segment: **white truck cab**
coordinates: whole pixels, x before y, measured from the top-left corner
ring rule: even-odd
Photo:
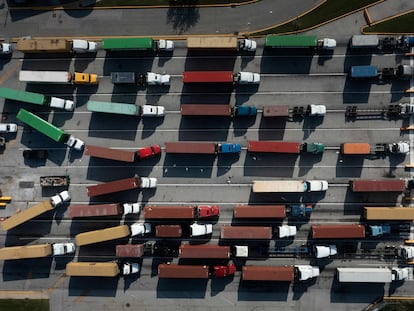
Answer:
[[[171,76],[168,74],[159,74],[151,72],[147,72],[146,78],[148,86],[149,85],[169,85],[170,83]]]
[[[53,108],[58,108],[63,109],[69,111],[73,111],[75,107],[74,101],[55,97],[51,97],[49,106]]]
[[[190,235],[193,236],[201,236],[209,234],[213,233],[212,232],[212,224],[202,224],[194,223],[190,225],[190,231],[191,231]]]
[[[170,40],[166,40],[162,39],[157,41],[157,46],[158,50],[165,51],[173,51],[174,49],[174,41]]]
[[[135,274],[138,273],[140,271],[140,267],[139,263],[125,263],[121,265],[122,276],[123,275]]]
[[[243,257],[247,258],[248,256],[248,246],[236,246],[238,245],[234,246],[234,256],[237,257]]]
[[[140,203],[124,203],[123,206],[123,215],[132,214],[136,214],[140,213],[141,207]]]
[[[389,144],[388,148],[391,153],[398,154],[405,154],[409,153],[410,149],[410,145],[409,142],[399,141],[401,142]]]
[[[157,179],[152,177],[151,178],[147,177],[140,177],[141,183],[140,188],[156,188],[157,184]]]
[[[142,105],[144,106],[141,106],[141,116],[146,117],[159,117],[164,116],[165,111],[165,107],[161,106],[146,105]]]
[[[0,43],[0,54],[11,54],[12,52],[12,45],[9,43]]]
[[[393,267],[391,268],[392,274],[392,281],[401,281],[407,279],[409,276],[409,268],[403,268]]]
[[[256,41],[249,39],[242,39],[238,41],[238,44],[239,50],[243,51],[252,52],[256,51],[257,44]]]
[[[324,105],[315,105],[313,104],[308,106],[307,111],[309,116],[316,116],[314,117],[324,116],[326,113],[326,106]]]
[[[131,234],[131,236],[135,236],[139,235],[142,236],[146,234],[151,233],[151,224],[149,223],[135,223],[130,226]]]
[[[61,205],[66,202],[70,201],[71,198],[68,191],[66,190],[58,194],[55,194],[57,195],[51,197],[50,200],[53,207],[57,207]]]
[[[336,41],[335,39],[326,38],[318,40],[318,47],[324,49],[334,49],[336,46]]]
[[[13,133],[17,132],[18,129],[17,124],[11,123],[0,123],[0,132],[7,133]]]
[[[297,275],[297,279],[301,281],[307,280],[318,276],[320,275],[320,272],[319,267],[312,266],[308,265],[295,265],[295,267]]]
[[[54,243],[52,246],[53,250],[53,254],[54,256],[58,255],[62,255],[74,253],[76,249],[76,247],[74,243]]]
[[[260,82],[260,75],[259,73],[247,72],[240,72],[236,77],[236,82],[240,84],[259,84]]]
[[[410,259],[414,258],[414,246],[402,245],[400,247],[400,256],[407,260]]]
[[[90,53],[97,52],[97,44],[96,42],[79,39],[74,39],[72,42],[72,48],[73,52],[78,53]]]
[[[336,245],[316,245],[314,246],[313,247],[313,251],[316,259],[317,258],[325,258],[336,255],[337,253],[337,249]]]
[[[283,226],[278,226],[279,239],[280,238],[291,237],[296,235],[297,231],[297,230],[296,226],[282,225]]]
[[[311,180],[310,181],[306,181],[309,185],[309,189],[306,191],[326,191],[328,188],[328,182],[325,180]]]
[[[69,147],[79,151],[83,150],[83,149],[85,145],[84,141],[80,140],[81,139],[76,138],[72,135],[71,134],[66,142],[66,145],[69,146]]]

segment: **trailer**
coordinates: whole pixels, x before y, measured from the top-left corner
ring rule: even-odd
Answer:
[[[178,238],[182,237],[183,233],[181,225],[158,225],[156,226],[155,227],[155,235],[156,237],[165,238]]]
[[[136,157],[136,152],[119,149],[117,149],[95,146],[89,145],[85,145],[85,155],[90,155],[88,156],[94,157],[113,160],[131,163],[135,161]]]
[[[243,239],[249,240],[251,239],[268,240],[272,239],[273,232],[272,227],[268,227],[262,226],[264,227],[252,226],[239,226],[221,225],[221,234],[220,239],[234,239],[245,240]]]
[[[174,47],[174,41],[161,39],[157,41],[152,38],[146,37],[131,37],[127,38],[102,38],[102,48],[107,51],[113,51],[134,50],[157,51],[173,51]]]
[[[319,276],[320,272],[318,267],[307,265],[297,265],[293,266],[242,266],[242,281],[270,281],[287,282],[291,282],[296,280],[303,281]]]
[[[414,221],[414,208],[406,207],[364,207],[364,218],[368,220],[393,221]]]
[[[17,50],[18,50],[24,53],[89,53],[97,51],[97,43],[95,42],[85,40],[77,39],[70,40],[57,38],[43,39],[35,39],[23,37],[17,40]]]
[[[260,74],[258,73],[246,72],[234,73],[231,71],[184,71],[183,74],[183,83],[226,83],[249,84],[256,84],[260,83]]]
[[[365,48],[375,48],[379,47],[380,43],[380,41],[378,35],[353,35],[350,41],[350,47],[354,49]]]
[[[203,244],[205,245],[199,245],[181,244],[179,247],[179,258],[197,258],[220,259],[230,259],[231,255],[231,250],[230,246],[209,245]]]
[[[190,50],[228,50],[241,51],[254,52],[257,45],[255,41],[250,39],[237,39],[236,37],[218,36],[206,36],[200,37],[196,36],[187,37],[187,49]]]
[[[383,179],[385,180],[349,180],[349,184],[351,191],[356,192],[402,192],[406,189],[406,184],[404,180],[389,180]]]
[[[235,271],[235,267],[234,264],[229,264],[221,266],[214,266],[210,267],[205,265],[180,265],[168,263],[169,264],[162,264],[158,265],[158,278],[168,278],[201,279],[207,279],[211,276],[218,277],[224,277],[234,275]]]
[[[119,103],[113,102],[105,102],[88,100],[87,104],[87,108],[89,111],[103,113],[117,114],[133,116],[150,117],[160,117],[164,116],[165,111],[165,107],[161,106],[157,106],[149,105],[138,106],[134,104]]]
[[[242,205],[234,207],[234,219],[255,218],[275,218],[277,219],[286,217],[286,209],[284,205]]]
[[[108,204],[95,204],[89,205],[85,204],[71,205],[68,213],[70,218],[92,217],[111,216],[134,214],[138,214],[140,211],[140,203],[126,203],[122,204],[116,203]]]
[[[324,144],[315,142],[311,143],[288,142],[282,141],[248,141],[248,152],[258,152],[281,153],[289,153],[294,154],[307,153],[318,154],[323,153],[325,148]]]
[[[165,152],[168,153],[206,154],[214,155],[215,154],[228,154],[239,153],[241,152],[241,148],[240,144],[226,143],[201,142],[200,142],[165,142]]]
[[[297,181],[285,180],[274,180],[272,181],[253,181],[252,188],[253,193],[262,193],[266,192],[273,193],[279,193],[277,192],[285,193],[296,192],[300,193],[304,192],[325,191],[328,189],[328,182],[324,180]]]
[[[57,71],[33,71],[21,70],[19,73],[19,81],[23,82],[32,83],[70,84],[94,85],[98,84],[98,78],[97,74],[81,73],[77,72]]]
[[[232,116],[232,109],[230,105],[224,104],[225,105],[217,104],[181,104],[180,110],[182,116],[223,116],[228,117]]]
[[[134,177],[128,178],[100,184],[89,186],[87,186],[87,195],[90,197],[98,196],[106,194],[128,190],[140,188],[156,188],[157,182],[157,178],[142,177],[136,176]]]
[[[69,111],[73,111],[75,106],[74,101],[70,100],[63,99],[51,96],[48,96],[36,93],[17,90],[14,89],[1,87],[0,90],[0,97],[11,100],[21,102],[47,107],[63,109]]]
[[[139,258],[143,256],[145,252],[145,245],[143,244],[126,244],[124,245],[116,245],[116,257],[123,258]]]
[[[175,206],[157,206],[144,206],[144,218],[149,219],[196,219],[205,218],[218,217],[220,213],[220,208],[216,205],[205,205]]]
[[[113,277],[139,273],[140,269],[140,265],[137,263],[125,263],[123,264],[115,262],[69,262],[66,266],[66,276],[87,277]]]
[[[65,187],[69,186],[70,182],[70,177],[67,175],[63,175],[65,176],[41,176],[40,179],[40,186],[43,187]]]
[[[357,238],[365,238],[365,226],[358,224],[327,224],[325,225],[312,225],[311,230],[312,234],[312,238],[317,239],[334,239]]]
[[[63,255],[74,253],[76,248],[74,243],[56,243],[52,244],[44,244],[30,245],[20,246],[6,247],[0,248],[0,260],[14,260],[18,259],[39,258],[50,256],[54,256]]]
[[[367,155],[371,154],[371,147],[369,143],[345,143],[341,144],[341,153],[345,155]]]
[[[337,273],[339,282],[362,283],[390,283],[393,281],[402,281],[408,278],[409,274],[409,268],[402,268],[394,267],[390,268],[386,267],[382,268],[361,267],[363,268],[349,267],[337,267]]]
[[[265,39],[265,48],[301,48],[322,49],[333,50],[336,46],[336,40],[327,38],[321,39],[317,39],[317,37],[313,35],[267,35]]]

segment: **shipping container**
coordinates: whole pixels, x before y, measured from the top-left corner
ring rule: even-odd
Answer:
[[[196,266],[192,265],[188,265],[166,264],[160,264],[158,267],[158,278],[184,278],[209,279],[209,267],[204,265],[200,265]]]
[[[312,225],[312,237],[315,239],[330,239],[351,238],[365,238],[365,226],[358,224],[327,224],[325,225]]]
[[[401,192],[405,190],[405,180],[389,180],[384,179],[384,180],[349,180],[350,187],[353,192]]]
[[[117,245],[116,248],[116,257],[127,258],[138,258],[143,256],[144,254],[144,244],[126,244],[124,245]]]
[[[36,39],[20,38],[17,42],[16,49],[24,53],[40,53],[44,52],[63,53],[72,51],[72,43],[65,39]]]
[[[90,156],[92,157],[96,157],[100,158],[120,161],[127,162],[131,163],[135,161],[136,156],[136,152],[118,149],[109,148],[89,145],[86,145],[85,150],[85,154]]]
[[[393,279],[392,277],[392,273],[391,269],[387,268],[377,268],[363,267],[359,268],[347,267],[337,267],[338,278],[339,282],[366,283],[391,283]]]
[[[54,208],[48,199],[46,200],[26,209],[19,212],[6,219],[0,223],[0,225],[3,231],[6,231],[11,229],[44,213],[50,211]]]
[[[107,102],[95,101],[89,100],[87,103],[87,108],[89,111],[96,112],[116,114],[136,116],[140,116],[140,107],[134,104],[121,103],[111,102]]]
[[[118,215],[123,213],[123,209],[121,205],[113,203],[114,204],[98,204],[88,205],[84,204],[78,205],[70,205],[68,214],[70,218],[85,217],[90,217],[109,216],[113,216]]]
[[[380,40],[379,42],[379,37],[376,35],[353,35],[350,42],[350,47],[353,48],[375,48],[379,46]]]
[[[290,282],[295,279],[294,268],[293,266],[243,266],[242,271],[242,280],[247,281],[283,281]]]
[[[370,220],[378,220],[391,221],[395,220],[395,221],[399,220],[404,221],[414,221],[414,208],[406,207],[364,207],[364,215],[365,219]]]
[[[202,143],[204,142],[166,142],[165,145],[165,152],[168,153],[180,153],[203,154],[216,154],[217,149],[216,148],[216,144],[214,143],[208,142]]]
[[[181,244],[179,248],[179,258],[195,258],[218,259],[229,259],[231,255],[230,246],[208,245],[199,245]]]
[[[140,178],[138,177],[130,177],[132,178],[128,178],[114,181],[100,184],[87,187],[87,194],[90,198],[91,197],[117,192],[128,190],[132,189],[139,188],[141,184]]]
[[[183,83],[233,83],[234,80],[232,71],[187,71],[183,72]]]
[[[119,275],[120,271],[117,263],[113,262],[69,262],[66,266],[66,276],[88,276],[109,277],[114,277]]]
[[[16,259],[37,258],[45,257],[51,255],[52,255],[52,244],[40,244],[38,245],[30,245],[22,246],[6,247],[0,248],[0,260],[12,260]]]
[[[181,225],[158,225],[156,226],[155,227],[155,235],[156,237],[167,238],[177,238],[182,237],[182,229]]]
[[[272,227],[247,226],[239,226],[221,225],[221,239],[241,239],[239,240],[248,239],[252,239],[271,240],[273,232]]]
[[[196,206],[144,206],[144,218],[149,219],[192,219],[196,218]]]
[[[146,38],[133,37],[129,38],[102,38],[102,48],[105,50],[154,50],[155,48],[154,40],[151,38]]]
[[[207,37],[187,37],[187,49],[223,49],[238,50],[238,40],[236,37],[211,36]]]
[[[126,225],[117,226],[104,229],[91,231],[78,234],[75,237],[76,245],[80,246],[92,244],[111,240],[118,239],[126,237],[130,235],[130,228]]]
[[[317,47],[317,37],[313,35],[267,35],[265,39],[265,47],[272,48],[304,48]]]
[[[301,150],[301,143],[297,142],[274,141],[248,141],[248,151],[251,152],[263,152],[282,153],[286,153],[299,154]]]
[[[289,107],[286,105],[279,105],[277,106],[265,106],[263,110],[263,117],[288,117],[290,116],[289,111]]]
[[[211,104],[182,104],[181,107],[181,114],[184,116],[229,116],[229,118],[232,114],[231,106],[229,105]]]
[[[286,218],[286,209],[284,205],[246,205],[244,206],[236,206],[234,209],[234,218]]]
[[[371,150],[370,144],[368,143],[343,143],[341,146],[341,153],[345,155],[366,155],[370,154]]]

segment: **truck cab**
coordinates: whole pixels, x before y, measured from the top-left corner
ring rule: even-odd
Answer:
[[[308,204],[304,204],[302,203],[300,204],[294,204],[290,205],[290,215],[294,217],[310,217],[310,216],[312,212],[312,205]]]
[[[135,72],[111,72],[111,82],[114,84],[135,84],[136,80],[136,76]]]
[[[190,225],[190,234],[192,236],[190,237],[207,235],[212,233],[212,224],[202,224],[194,223]]]
[[[12,52],[12,45],[9,43],[0,43],[0,54],[11,54]]]
[[[157,179],[152,177],[151,178],[147,177],[140,177],[141,183],[140,187],[143,188],[156,188],[157,184]]]
[[[307,106],[306,114],[310,116],[317,117],[321,117],[325,115],[326,113],[326,106],[324,105],[316,105],[312,104]]]
[[[161,51],[165,51],[170,52],[174,50],[174,41],[170,40],[167,40],[161,39],[157,41],[157,49]]]
[[[55,195],[50,198],[50,201],[53,207],[57,207],[61,205],[66,202],[70,201],[71,198],[68,191],[66,190],[60,193]]]
[[[218,206],[216,205],[201,205],[197,207],[197,217],[199,218],[218,217],[220,213],[220,210]]]
[[[392,281],[402,281],[408,278],[409,276],[409,268],[403,268],[393,267],[391,268],[392,274]]]
[[[73,111],[75,107],[74,101],[55,97],[50,97],[49,107],[50,105],[50,107],[63,109],[69,111]]]
[[[401,65],[397,67],[397,71],[396,76],[400,79],[407,80],[413,77],[414,75],[414,67],[409,65]]]
[[[138,214],[140,212],[141,208],[141,207],[140,203],[125,203],[121,206],[123,206],[123,215],[132,214]]]
[[[97,43],[95,42],[79,39],[73,39],[72,44],[72,48],[73,52],[78,53],[92,53],[97,52]]]
[[[68,138],[67,142],[66,140],[66,145],[69,146],[69,147],[79,151],[83,150],[83,149],[85,145],[84,141],[80,140],[81,139],[76,138],[72,135],[71,134]]]
[[[319,39],[317,43],[318,43],[318,48],[331,50],[335,48],[336,46],[336,40],[334,39],[326,38],[322,38],[324,39]]]
[[[404,258],[406,260],[414,258],[414,246],[405,245],[401,245],[399,250],[400,254],[400,256]]]
[[[305,153],[320,154],[324,152],[325,145],[321,143],[315,142],[311,143],[303,143],[301,146],[301,151]]]
[[[370,236],[375,237],[377,237],[390,234],[391,232],[391,227],[388,225],[369,225],[368,228]]]
[[[325,180],[312,180],[310,181],[306,181],[305,183],[306,187],[305,188],[305,192],[322,191],[326,191],[328,188],[328,182]]]
[[[149,223],[135,223],[130,226],[131,234],[131,236],[142,236],[146,234],[151,233],[151,224]]]
[[[139,159],[142,160],[147,158],[152,157],[161,153],[161,149],[159,145],[151,145],[153,146],[148,146],[141,148],[136,152]]]
[[[225,277],[234,275],[236,268],[234,264],[233,263],[229,263],[228,265],[213,266],[213,276],[216,277]]]
[[[407,142],[399,141],[401,142],[389,144],[388,148],[390,153],[397,154],[405,154],[409,153],[410,149],[410,145],[409,142]]]
[[[220,143],[216,145],[218,149],[217,152],[220,153],[240,153],[241,151],[241,146],[240,144],[226,143]]]
[[[253,106],[236,106],[234,109],[234,116],[256,116],[257,114],[257,108]]]
[[[315,258],[325,258],[336,255],[337,253],[337,249],[336,245],[314,245],[313,248],[313,252],[315,256]]]
[[[126,262],[128,263],[120,264],[120,270],[123,276],[124,275],[135,274],[139,272],[140,271],[140,267],[139,263],[130,263]]]
[[[76,249],[76,247],[74,243],[54,243],[52,246],[53,250],[53,254],[54,256],[58,255],[62,255],[74,253]]]
[[[238,41],[238,49],[241,51],[251,52],[255,52],[256,50],[257,45],[256,41],[249,39],[242,39]]]
[[[308,265],[296,265],[295,268],[295,274],[297,279],[301,281],[307,280],[318,276],[320,275],[320,272],[319,267],[312,266]]]
[[[147,72],[146,77],[146,83],[149,85],[170,85],[170,81],[171,77],[169,74],[159,74],[151,72]]]
[[[164,116],[165,109],[166,108],[162,106],[144,105],[140,107],[141,112],[141,116],[146,117],[160,117]]]
[[[400,115],[403,117],[408,117],[414,114],[414,104],[410,104],[409,102],[407,103],[401,103],[399,104],[400,110]]]
[[[239,83],[240,84],[259,84],[260,82],[260,75],[259,73],[245,72],[240,72],[235,78],[235,82]]]
[[[279,238],[292,237],[296,235],[297,231],[297,230],[296,226],[282,225],[283,226],[278,226],[278,232]]]

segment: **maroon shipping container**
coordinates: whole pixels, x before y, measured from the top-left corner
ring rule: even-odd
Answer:
[[[156,232],[155,235],[156,237],[171,238],[177,238],[182,237],[182,229],[180,225],[157,225],[155,228]]]
[[[85,154],[91,156],[91,157],[95,157],[114,160],[126,162],[130,162],[130,163],[135,161],[136,152],[129,151],[117,149],[108,148],[88,145],[86,145],[85,150]]]
[[[246,226],[239,226],[221,225],[221,239],[259,239],[270,240],[272,237],[272,227],[268,227]]]
[[[198,278],[205,279],[209,278],[209,267],[204,265],[192,266],[194,265],[188,265],[166,264],[160,264],[158,267],[158,277],[161,278]]]
[[[249,281],[283,281],[290,282],[294,280],[294,266],[242,266],[242,280]]]
[[[194,219],[196,216],[196,207],[192,206],[144,206],[144,218],[151,219]]]
[[[234,209],[234,218],[286,218],[286,210],[284,205],[246,205],[244,206],[236,206]]]
[[[332,225],[312,225],[312,237],[315,239],[329,239],[350,238],[365,238],[365,226],[358,224],[334,224]]]
[[[202,154],[216,154],[216,144],[214,143],[208,142],[204,143],[200,142],[166,142],[165,145],[165,152],[168,153],[179,153]]]
[[[133,177],[125,179],[119,180],[118,180],[106,183],[90,186],[87,187],[87,195],[90,197],[98,196],[100,195],[112,193],[121,191],[128,190],[141,187],[140,186],[141,182],[139,177]]]
[[[131,258],[136,257],[142,257],[144,254],[144,244],[127,244],[123,245],[117,245],[116,248],[116,257],[127,257]]]
[[[119,204],[105,204],[83,205],[71,205],[69,209],[69,217],[73,218],[80,217],[92,217],[107,216],[111,216],[118,215],[123,213],[123,207]]]
[[[282,105],[280,106],[265,106],[263,109],[263,117],[289,117],[289,110],[288,106]]]
[[[299,154],[300,152],[301,143],[297,142],[272,141],[248,141],[248,151],[251,152],[261,152],[284,153],[288,153]]]
[[[196,258],[219,259],[229,259],[231,255],[230,246],[208,245],[199,245],[181,244],[179,248],[179,258]]]
[[[208,104],[182,104],[181,107],[181,114],[184,116],[231,116],[232,112],[231,107],[230,105]]]
[[[405,180],[350,180],[349,183],[352,191],[355,192],[401,192],[405,190]]]
[[[186,83],[233,83],[233,72],[231,71],[185,71],[187,72],[183,72],[183,82]]]

